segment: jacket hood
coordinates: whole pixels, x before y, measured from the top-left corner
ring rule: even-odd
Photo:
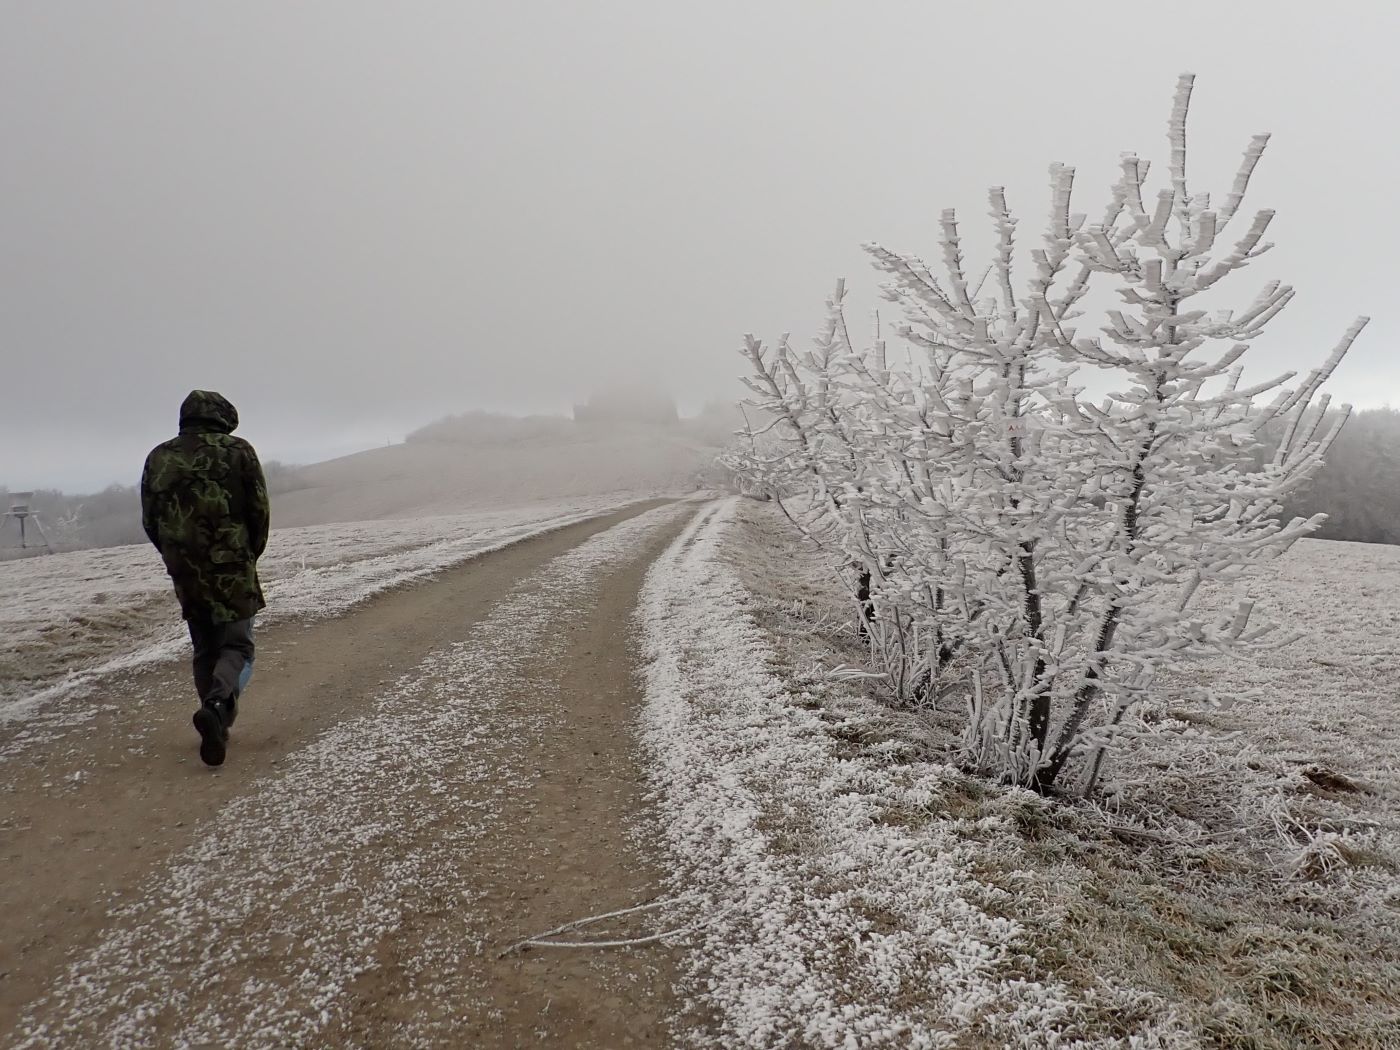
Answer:
[[[229,434],[238,426],[239,420],[236,408],[225,398],[217,392],[193,389],[183,401],[180,411],[180,429],[199,428],[213,429]]]

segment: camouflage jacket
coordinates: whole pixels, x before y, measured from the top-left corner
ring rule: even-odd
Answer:
[[[144,530],[163,558],[186,619],[207,619],[219,624],[249,618],[265,606],[255,564],[266,546],[269,528],[269,502],[261,466],[252,445],[231,433],[239,424],[235,407],[218,393],[197,390],[190,393],[181,406],[179,435],[153,449],[146,459],[141,485]]]

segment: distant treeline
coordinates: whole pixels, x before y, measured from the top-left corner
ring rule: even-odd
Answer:
[[[69,495],[57,490],[37,490],[29,501],[30,507],[50,545],[57,551],[89,547],[107,547],[146,541],[140,525],[140,493],[135,486],[113,484],[99,492],[80,496]],[[18,529],[13,521],[6,521],[0,531],[0,549],[10,554],[9,548],[18,545]],[[12,503],[10,490],[0,486],[0,513],[8,511]],[[31,522],[26,539],[32,545],[43,541]]]
[[[1284,517],[1312,515],[1321,511],[1329,518],[1315,535],[1320,538],[1377,543],[1400,544],[1400,411],[1384,408],[1355,412],[1345,424],[1324,465],[1312,482],[1284,507]]]

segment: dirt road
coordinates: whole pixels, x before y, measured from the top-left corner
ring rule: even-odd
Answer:
[[[0,1046],[665,1046],[673,958],[663,945],[618,950],[538,949],[496,957],[503,946],[570,920],[643,903],[661,888],[635,831],[645,807],[631,745],[635,690],[627,624],[645,568],[695,510],[692,504],[637,506],[492,553],[416,587],[383,595],[335,621],[267,631],[225,766],[209,771],[196,758],[186,669],[172,666],[111,684],[116,708],[82,731],[1,768]],[[632,919],[623,932],[649,933],[645,917]]]

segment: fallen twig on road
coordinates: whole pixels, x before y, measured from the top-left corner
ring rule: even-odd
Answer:
[[[632,942],[625,941],[613,942],[550,942],[543,939],[605,920],[656,909],[677,902],[677,897],[665,900],[655,900],[632,907],[578,919],[513,943],[498,953],[497,958],[502,958],[513,951],[526,946],[558,946],[563,947],[586,946],[613,946]],[[670,935],[671,932],[665,933],[642,939],[643,943]]]

